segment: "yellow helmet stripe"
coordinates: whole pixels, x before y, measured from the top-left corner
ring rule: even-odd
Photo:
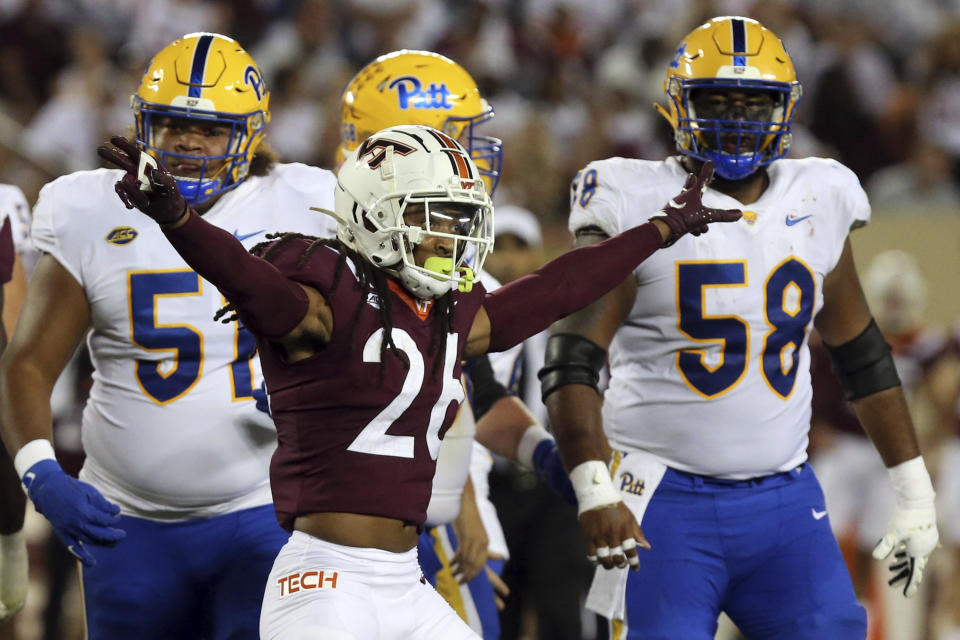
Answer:
[[[735,18],[731,20],[733,60],[733,66],[746,66],[746,55],[737,55],[738,53],[745,54],[747,51],[747,37],[744,19]]]
[[[202,93],[204,73],[209,52],[213,39],[213,35],[203,35],[198,40],[192,61],[188,96],[192,98],[200,98]]]

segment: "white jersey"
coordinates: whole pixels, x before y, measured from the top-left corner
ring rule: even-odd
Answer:
[[[473,483],[479,513],[489,540],[488,549],[489,553],[504,559],[509,558],[509,552],[495,506],[489,498],[489,473],[493,465],[493,459],[489,450],[475,441],[473,445],[470,463],[470,476]],[[521,353],[521,346],[517,345],[505,351],[488,354],[495,377],[503,385],[508,388],[516,362]],[[501,283],[485,271],[481,271],[479,279],[487,291],[491,292],[501,287]]]
[[[267,467],[277,440],[271,419],[255,408],[252,392],[262,381],[252,336],[234,323],[214,322],[213,315],[226,302],[216,288],[192,271],[164,237],[158,225],[139,211],[126,209],[114,192],[114,183],[124,175],[120,170],[101,169],[68,174],[44,186],[34,211],[33,240],[39,249],[52,255],[82,286],[90,305],[91,327],[87,342],[95,370],[89,399],[83,414],[82,439],[87,458],[80,476],[132,516],[172,520],[216,515],[271,502]],[[308,209],[311,205],[332,209],[335,178],[332,172],[299,164],[277,164],[266,177],[248,177],[240,186],[228,192],[204,215],[204,219],[232,233],[248,247],[265,240],[266,232],[291,231],[330,237],[336,232],[332,218]]]
[[[25,197],[20,188],[10,184],[0,184],[0,227],[8,218],[10,222],[13,241],[16,253],[20,254],[30,249],[29,233],[30,221],[30,210]]]
[[[835,161],[814,158],[777,160],[767,168],[771,182],[759,200],[747,206],[711,188],[703,196],[705,206],[745,211],[740,222],[714,224],[704,236],[686,235],[672,247],[655,253],[634,271],[640,286],[632,309],[609,348],[611,381],[603,399],[604,429],[615,449],[649,451],[669,466],[686,472],[740,479],[788,470],[805,461],[811,409],[808,337],[814,317],[821,307],[823,279],[836,265],[852,225],[870,220],[868,200],[853,172]],[[641,224],[680,190],[687,174],[677,157],[659,162],[614,158],[592,163],[580,173],[569,221],[571,231],[592,225],[611,235]]]

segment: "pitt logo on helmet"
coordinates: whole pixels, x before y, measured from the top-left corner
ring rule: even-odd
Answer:
[[[388,85],[388,89],[392,89],[396,91],[400,110],[405,110],[411,107],[418,109],[435,109],[450,110],[454,106],[450,100],[451,93],[445,83],[430,83],[429,89],[423,89],[421,80],[414,76],[404,76],[394,80]]]
[[[375,59],[358,72],[345,88],[341,98],[341,143],[336,154],[341,160],[357,147],[359,142],[386,128],[399,125],[425,125],[443,132],[464,145],[486,183],[489,193],[493,193],[498,182],[503,159],[502,143],[499,139],[478,134],[478,128],[493,117],[493,110],[481,94],[474,79],[457,63],[439,54],[426,51],[398,50]]]

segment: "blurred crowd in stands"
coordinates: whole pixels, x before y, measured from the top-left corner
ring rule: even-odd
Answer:
[[[664,71],[679,38],[703,17],[733,14],[753,16],[782,37],[798,71],[805,93],[798,113],[793,156],[831,155],[851,167],[884,210],[920,207],[950,209],[960,206],[960,8],[959,0],[669,0],[150,0],[5,0],[0,3],[0,181],[21,185],[29,199],[51,176],[98,165],[94,149],[107,133],[131,123],[128,99],[152,53],[184,32],[205,30],[233,35],[259,62],[272,92],[270,141],[284,158],[331,167],[338,136],[338,94],[355,71],[379,54],[400,48],[428,49],[448,55],[470,71],[497,112],[489,130],[506,140],[506,177],[499,199],[526,206],[547,223],[565,219],[567,185],[578,169],[591,159],[615,155],[657,159],[672,149],[668,127],[650,106],[661,99]]]

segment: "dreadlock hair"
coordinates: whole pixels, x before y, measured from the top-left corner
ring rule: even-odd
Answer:
[[[387,275],[337,238],[322,238],[294,232],[266,234],[266,240],[252,247],[249,252],[270,262],[283,246],[296,239],[304,239],[312,241],[297,263],[297,269],[302,268],[318,248],[328,246],[339,253],[331,286],[331,291],[338,287],[348,258],[354,262],[359,286],[364,291],[372,286],[380,301],[378,315],[385,334],[380,349],[380,376],[384,376],[386,357],[388,350],[399,358],[405,369],[409,369],[409,360],[392,340],[392,303]],[[436,355],[431,373],[435,378],[440,372],[445,353],[447,334],[453,332],[455,307],[452,293],[448,293],[434,301],[431,340],[429,350],[431,355]],[[217,311],[214,318],[226,324],[239,319],[234,305],[229,303]],[[366,299],[362,297],[351,317],[349,339],[353,340],[354,330],[365,307]]]

